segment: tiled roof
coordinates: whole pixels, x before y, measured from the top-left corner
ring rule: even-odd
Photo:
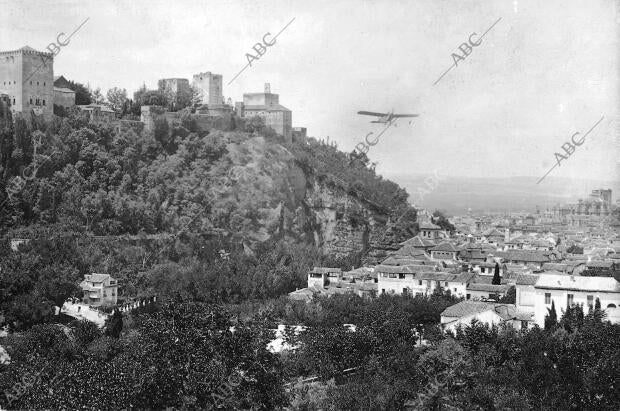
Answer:
[[[375,271],[379,273],[414,273],[428,270],[429,268],[428,266],[420,265],[411,265],[399,266],[383,265],[379,265],[375,267]]]
[[[563,271],[567,271],[569,267],[567,264],[561,263],[545,263],[541,266],[543,270],[552,270]],[[571,270],[572,272],[572,268],[571,266]]]
[[[419,224],[419,228],[421,229],[432,230],[441,230],[441,227],[429,222],[423,222]]]
[[[396,255],[403,256],[412,256],[410,257],[419,256],[424,256],[425,252],[422,250],[411,245],[405,245],[395,252]]]
[[[535,285],[539,277],[539,275],[526,274],[518,274],[516,281],[517,286],[518,285]]]
[[[453,244],[446,242],[444,242],[437,246],[430,249],[430,251],[440,251],[457,252],[460,250],[453,245]]]
[[[507,260],[514,261],[537,262],[549,262],[550,260],[549,255],[548,257],[549,252],[540,251],[518,250],[509,250],[507,251],[498,251],[494,253],[496,256],[505,258]]]
[[[447,317],[460,318],[492,310],[504,319],[510,319],[515,317],[516,309],[513,304],[505,304],[497,303],[466,300],[458,303],[445,309],[441,314],[442,317]]]
[[[85,276],[85,280],[90,282],[101,283],[107,280],[107,279],[111,279],[109,274],[100,274],[94,273],[92,274],[86,274]]]
[[[387,258],[380,264],[385,265],[393,266],[416,265],[422,265],[428,261],[411,258],[403,258],[399,256],[394,255]]]
[[[596,268],[607,268],[611,269],[614,265],[614,261],[591,261],[587,263],[586,262],[586,267],[591,268],[589,267]]]
[[[504,292],[508,289],[508,285],[497,285],[481,283],[469,283],[467,287],[468,292],[469,291],[473,291],[494,292]]]
[[[547,274],[541,274],[535,285],[536,288],[572,290],[578,291],[607,292],[613,292],[620,293],[620,284],[614,277],[589,277]]]
[[[417,236],[411,238],[399,244],[404,247],[406,247],[406,246],[419,248],[432,247],[436,245],[434,241],[427,239],[421,237],[421,236],[417,235]]]
[[[341,273],[342,270],[339,268],[316,267],[314,267],[312,271],[309,272],[312,273],[319,274],[336,273]]]

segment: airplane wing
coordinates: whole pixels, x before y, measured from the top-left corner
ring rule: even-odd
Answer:
[[[365,111],[358,111],[357,115],[358,114],[363,115],[368,115],[373,116],[384,117],[388,115],[385,113],[381,113]]]
[[[420,115],[414,114],[395,114],[391,116],[394,118],[412,117],[417,117]]]

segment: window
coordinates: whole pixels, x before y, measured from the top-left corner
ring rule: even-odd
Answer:
[[[483,267],[481,267],[481,273],[485,273],[485,268]]]
[[[455,286],[454,290],[455,294],[457,292],[457,288]]]
[[[389,276],[389,278],[397,278],[396,275],[396,273],[390,273]]]
[[[43,86],[46,86],[46,82],[45,83],[44,81]]]
[[[422,286],[423,285],[423,281],[421,280],[419,280],[419,286]]]
[[[32,99],[31,97],[29,100],[29,101],[31,105],[33,104]]]
[[[573,305],[574,295],[572,294],[567,294],[567,305],[569,306]]]
[[[445,287],[448,287],[448,282],[446,282],[444,283]]]
[[[15,98],[13,98],[13,105],[15,105]]]
[[[403,294],[406,295],[408,291],[407,292],[407,288],[403,288]]]
[[[594,299],[593,295],[588,295],[587,298],[587,303],[588,307],[593,307],[594,303]]]
[[[44,98],[42,101],[42,105],[45,106],[46,105],[45,100]]]
[[[32,81],[30,81],[30,85],[32,85]]]
[[[39,82],[37,80],[37,86],[39,86]]]
[[[466,294],[466,299],[469,300],[471,296],[471,294]]]
[[[385,294],[385,289],[382,289],[382,294]]]
[[[522,320],[521,323],[521,328],[523,329],[527,329],[528,327],[528,321],[526,321]]]
[[[551,304],[551,294],[549,293],[545,293],[545,304]]]
[[[405,274],[403,273],[399,273],[399,279],[405,279]]]

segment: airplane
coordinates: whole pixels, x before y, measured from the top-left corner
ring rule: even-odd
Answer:
[[[358,114],[379,117],[378,120],[371,121],[371,123],[391,123],[394,119],[398,118],[411,117],[418,117],[418,114],[394,114],[393,110],[388,113],[381,113],[365,111],[358,111]]]

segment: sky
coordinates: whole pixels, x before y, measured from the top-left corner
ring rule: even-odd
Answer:
[[[565,156],[549,175],[574,179],[620,180],[620,0],[482,1],[442,0],[415,1],[393,0],[355,1],[351,0],[201,1],[104,1],[0,1],[0,50],[12,50],[28,45],[41,51],[62,32],[67,35],[89,18],[54,59],[54,73],[105,91],[113,87],[125,88],[130,95],[143,84],[155,89],[159,78],[181,77],[191,79],[192,74],[208,71],[224,75],[224,96],[240,102],[244,92],[260,92],[268,81],[272,92],[280,95],[280,103],[293,111],[293,126],[306,127],[310,136],[336,141],[340,150],[350,151],[371,132],[378,135],[383,126],[369,123],[372,118],[358,115],[359,110],[420,114],[411,124],[404,120],[385,132],[367,154],[385,176],[432,173],[473,177],[542,176],[557,163],[556,152]],[[266,52],[228,86],[228,82],[247,64],[246,53],[269,32],[269,40],[293,19]],[[454,65],[453,52],[463,56],[458,47],[472,36],[474,43],[492,26],[479,44]],[[569,157],[561,147],[578,131],[582,136],[599,122]],[[452,66],[449,72],[434,86],[439,76]]]

